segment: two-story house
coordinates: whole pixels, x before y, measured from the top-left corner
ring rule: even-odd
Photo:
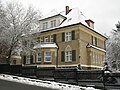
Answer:
[[[77,8],[69,9],[69,6],[66,6],[65,11],[58,13],[54,11],[50,14],[48,16],[42,17],[39,21],[39,32],[37,32],[33,34],[33,38],[38,41],[38,42],[39,43],[32,48],[36,51],[34,55],[25,56],[23,59],[24,64],[27,65],[37,65],[37,67],[59,67],[64,68],[81,67],[84,69],[101,69],[102,67],[103,61],[105,57],[106,52],[105,47],[105,42],[107,38],[103,35],[97,32],[94,28],[94,23],[91,19],[87,19]]]

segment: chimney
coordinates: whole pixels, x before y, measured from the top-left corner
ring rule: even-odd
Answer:
[[[93,21],[90,19],[84,21],[88,24],[89,28],[90,27],[94,29],[94,21]]]
[[[66,16],[68,14],[70,10],[69,11],[69,6],[66,6],[66,10],[65,12]]]

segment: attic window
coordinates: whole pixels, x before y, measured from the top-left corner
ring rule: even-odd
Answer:
[[[67,22],[68,22],[73,19],[71,18],[69,18]]]
[[[89,20],[85,20],[89,27],[93,28],[94,30],[94,23],[90,18]]]

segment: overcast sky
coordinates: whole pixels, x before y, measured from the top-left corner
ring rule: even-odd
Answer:
[[[105,33],[109,35],[112,30],[113,29],[117,29],[115,28],[115,24],[117,24],[120,19],[120,0],[14,0],[13,1],[17,1],[22,2],[24,6],[28,6],[29,4],[33,5],[36,9],[40,9],[41,12],[42,10],[43,15],[47,14],[48,13],[54,9],[55,9],[59,12],[65,10],[65,6],[69,6],[71,8],[76,8],[76,7],[80,9],[86,17],[92,19],[95,23],[95,27],[97,32],[98,31],[102,33]],[[5,2],[7,2],[12,0],[0,0]]]

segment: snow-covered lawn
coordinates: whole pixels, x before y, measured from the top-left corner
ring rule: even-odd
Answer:
[[[12,75],[0,74],[0,79],[6,80],[10,81],[17,82],[25,84],[33,85],[43,87],[54,89],[61,90],[99,90],[97,89],[96,89],[92,87],[83,87],[75,85],[66,84],[54,82],[49,81],[45,81],[37,79],[34,79],[22,77],[14,76]]]

